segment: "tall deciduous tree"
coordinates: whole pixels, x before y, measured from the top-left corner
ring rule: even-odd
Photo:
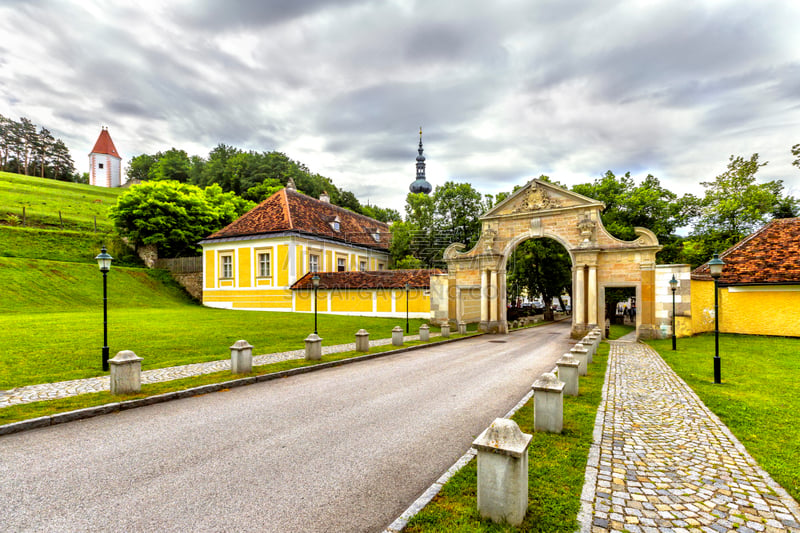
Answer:
[[[231,193],[224,193],[218,185],[213,185],[203,190],[196,186],[172,181],[149,181],[132,187],[118,198],[117,205],[111,207],[109,213],[118,232],[136,244],[156,244],[161,257],[173,257],[196,253],[199,249],[196,242],[227,224],[251,208],[253,204],[237,197]]]
[[[558,298],[565,292],[570,292],[572,283],[571,262],[568,252],[561,244],[554,240],[547,238],[527,240],[521,243],[509,258],[506,266],[507,274],[507,288],[512,295],[519,293],[524,288],[529,296],[542,296],[545,306],[545,319],[553,320],[551,305],[553,298]]]

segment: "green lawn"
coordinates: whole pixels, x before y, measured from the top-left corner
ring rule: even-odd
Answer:
[[[0,286],[4,287],[0,301],[0,390],[24,385],[89,377],[101,374],[100,355],[103,344],[102,277],[95,264],[0,257]],[[229,357],[229,348],[236,340],[245,339],[254,345],[257,354],[304,348],[304,338],[313,331],[313,314],[256,312],[213,309],[195,304],[165,271],[118,267],[113,267],[108,276],[108,334],[111,357],[120,350],[132,350],[144,359],[143,368],[148,369],[206,361]],[[353,342],[355,331],[365,327],[373,339],[390,337],[393,326],[404,325],[404,320],[396,319],[319,315],[319,329],[325,345]],[[423,320],[410,320],[412,330],[416,331]]]
[[[705,404],[724,422],[764,469],[796,499],[800,500],[800,401],[800,339],[735,335],[720,335],[720,348],[722,384],[713,384],[714,335],[706,335],[677,340],[677,351],[671,351],[671,339],[649,342],[700,397]]]
[[[564,428],[562,434],[533,433],[533,401],[529,402],[513,418],[524,432],[534,434],[529,451],[529,506],[525,521],[520,528],[497,524],[480,518],[477,508],[477,459],[471,462],[451,478],[432,502],[411,520],[405,532],[444,532],[524,531],[550,533],[573,533],[578,527],[577,516],[597,409],[601,398],[609,345],[602,343],[587,376],[580,378],[581,396],[564,398]]]
[[[98,233],[67,230],[20,227],[0,226],[0,257],[11,257],[33,259],[45,259],[55,261],[88,263],[96,265],[95,257],[100,251],[101,247],[105,245],[114,259],[113,266],[143,266],[133,250],[126,246],[114,233]]]
[[[116,204],[118,196],[128,189],[108,188],[64,182],[4,172],[0,173],[0,222],[9,223],[12,219],[11,215],[18,217],[21,225],[23,208],[25,206],[27,225],[39,227],[56,227],[73,230],[94,230],[94,222],[96,217],[98,230],[103,231],[111,230],[113,225],[107,214],[108,207]]]
[[[635,330],[635,327],[630,325],[612,324],[610,328],[609,340],[613,340],[618,339],[631,332]]]

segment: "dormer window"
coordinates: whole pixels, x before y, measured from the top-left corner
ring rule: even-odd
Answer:
[[[374,241],[379,243],[381,239],[381,235],[380,230],[376,230],[374,231],[376,232],[372,233],[372,237],[374,240]]]
[[[330,223],[331,226],[334,231],[339,232],[340,230],[340,220],[338,216],[336,216]]]

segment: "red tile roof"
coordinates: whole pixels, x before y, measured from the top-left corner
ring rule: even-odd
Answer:
[[[103,128],[91,152],[89,153],[106,154],[121,158],[109,134],[107,129]]]
[[[404,289],[407,282],[412,289],[430,289],[430,275],[444,273],[437,269],[417,269],[415,270],[398,270],[335,272],[318,272],[320,279],[319,289],[329,290],[334,289],[371,289],[375,288]],[[309,272],[294,283],[291,288],[295,290],[313,290],[312,279],[314,273]]]
[[[283,232],[293,232],[324,237],[329,239],[381,250],[388,250],[391,238],[390,228],[387,224],[305,195],[293,189],[284,188],[271,196],[247,213],[224,228],[207,237],[207,240],[246,236],[252,236]],[[333,226],[338,221],[338,232]]]
[[[719,256],[726,262],[719,280],[719,285],[790,284],[800,284],[800,218],[775,219]],[[694,269],[691,278],[695,280],[712,281],[707,264]]]

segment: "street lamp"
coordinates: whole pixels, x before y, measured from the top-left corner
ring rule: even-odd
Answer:
[[[110,270],[113,257],[108,254],[105,246],[103,246],[99,255],[95,259],[97,260],[99,268],[103,275],[103,311],[104,323],[103,327],[104,333],[104,345],[102,349],[102,371],[109,371],[108,359],[109,361],[109,350],[107,336],[107,274]]]
[[[318,274],[314,274],[311,279],[314,290],[314,335],[318,334],[317,327],[317,306],[318,304],[317,293],[320,281],[320,278]]]
[[[716,252],[708,263],[710,273],[714,281],[714,288],[715,332],[715,347],[714,370],[714,384],[721,384],[721,360],[719,354],[719,340],[718,295],[718,281],[722,273],[725,263],[722,259],[721,260]]]
[[[676,325],[675,310],[675,294],[678,287],[678,281],[673,273],[672,279],[669,282],[670,288],[672,292],[672,350],[675,351],[676,349],[676,334],[675,329]]]
[[[409,332],[409,293],[410,285],[408,282],[405,284],[406,298],[406,334],[410,333]]]

